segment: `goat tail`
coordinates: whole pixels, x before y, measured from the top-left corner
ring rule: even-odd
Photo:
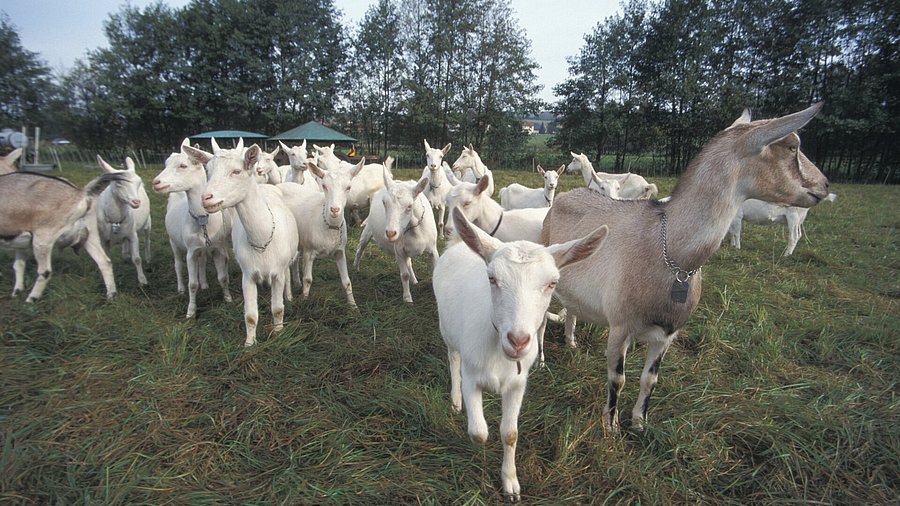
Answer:
[[[97,197],[101,193],[111,184],[114,182],[126,179],[126,175],[119,173],[105,173],[100,176],[92,180],[84,187],[83,191],[86,197],[93,198]]]

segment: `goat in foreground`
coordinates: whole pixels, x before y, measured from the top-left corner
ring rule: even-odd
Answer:
[[[255,179],[255,168],[261,149],[255,144],[245,150],[241,139],[235,149],[221,149],[213,142],[214,155],[188,146],[183,147],[186,153],[206,165],[210,176],[201,198],[205,211],[210,214],[234,207],[238,216],[232,227],[231,236],[235,257],[242,271],[242,289],[244,301],[244,317],[246,328],[245,346],[253,346],[256,342],[256,330],[258,322],[258,284],[268,284],[271,288],[271,309],[273,317],[273,332],[280,332],[283,328],[285,294],[289,294],[290,263],[295,259],[298,246],[297,225],[293,215],[277,194],[277,188],[270,185],[259,185]]]
[[[213,258],[225,302],[233,301],[229,289],[228,258],[228,239],[231,229],[231,214],[226,212],[207,214],[202,203],[202,195],[207,183],[206,171],[200,161],[188,155],[184,148],[190,144],[185,137],[180,152],[171,154],[166,160],[164,169],[154,178],[152,185],[156,192],[169,194],[166,212],[165,223],[174,260],[178,294],[185,294],[184,274],[187,265],[189,302],[185,318],[193,318],[196,313],[196,297],[198,288],[208,289],[206,277],[206,256],[208,252]]]
[[[413,181],[394,182],[390,173],[390,167],[394,160],[390,156],[385,162],[384,177],[384,187],[373,197],[365,227],[361,235],[355,257],[354,266],[358,271],[362,254],[369,241],[373,239],[386,254],[394,256],[399,267],[403,292],[403,301],[413,303],[409,287],[410,281],[414,284],[418,283],[412,264],[412,258],[427,252],[432,256],[432,267],[438,259],[437,240],[437,229],[432,209],[423,191],[430,182],[425,176],[417,182]],[[439,164],[437,172],[442,172]]]
[[[764,225],[784,223],[788,230],[788,244],[782,256],[791,256],[802,235],[802,225],[806,218],[810,208],[796,207],[792,206],[786,207],[755,199],[748,199],[742,205],[738,211],[729,228],[729,232],[731,240],[731,245],[737,249],[741,248],[741,240],[742,220],[757,224]],[[830,193],[826,199],[833,202],[838,198],[836,194]]]
[[[131,260],[136,269],[138,281],[142,287],[148,284],[143,268],[143,263],[140,253],[140,245],[139,234],[143,236],[144,244],[144,256],[149,263],[151,259],[150,238],[152,220],[150,214],[149,199],[142,180],[136,172],[135,164],[130,157],[126,157],[126,170],[116,170],[97,154],[97,160],[101,170],[108,174],[119,174],[124,176],[105,189],[98,199],[98,227],[102,241],[108,250],[114,245],[121,243],[123,257]]]
[[[82,189],[61,178],[25,172],[14,172],[0,176],[0,246],[16,250],[26,249],[30,245],[37,264],[37,278],[25,302],[31,303],[41,297],[52,274],[52,252],[59,238],[66,232],[82,228],[93,231],[85,245],[87,250],[100,269],[107,287],[107,298],[112,297],[117,292],[108,257],[100,244],[96,223],[78,227],[77,221],[94,217],[90,210],[96,207],[95,198],[103,192],[108,185],[125,177],[118,173],[104,174],[90,182]],[[17,251],[16,261],[24,270],[24,258],[20,258]],[[23,288],[18,286],[13,295]]]
[[[488,437],[488,428],[483,414],[482,391],[486,390],[501,394],[502,414],[500,433],[504,451],[501,475],[503,494],[513,500],[519,500],[521,492],[515,465],[515,452],[518,436],[517,421],[524,395],[529,371],[538,354],[538,343],[546,325],[544,316],[559,277],[559,268],[589,257],[606,237],[607,227],[600,227],[583,238],[547,247],[526,241],[502,242],[473,227],[458,208],[453,208],[452,218],[462,241],[448,248],[439,259],[434,271],[433,287],[438,307],[440,332],[447,346],[451,383],[452,410],[460,412],[464,400],[468,421],[468,434],[474,442],[484,444]]]
[[[805,110],[772,120],[751,121],[747,111],[732,125],[714,137],[689,164],[666,203],[648,200],[628,201],[614,200],[585,189],[573,190],[559,197],[545,219],[542,234],[544,244],[560,243],[588,232],[601,223],[609,226],[609,237],[589,260],[562,269],[557,296],[568,311],[566,323],[567,338],[574,342],[574,316],[609,327],[607,351],[608,395],[603,412],[603,427],[612,433],[619,431],[617,403],[625,382],[624,359],[632,340],[648,343],[648,353],[640,381],[640,393],[632,411],[632,425],[642,427],[663,356],[697,306],[701,290],[701,267],[719,247],[737,210],[748,197],[790,206],[811,207],[828,196],[828,180],[802,153],[796,131],[810,121],[822,107],[819,103]]]
[[[538,173],[542,176],[544,183],[542,188],[530,188],[517,183],[510,184],[500,190],[500,201],[502,207],[507,210],[515,209],[541,207],[550,207],[554,199],[559,177],[565,172],[566,166],[562,165],[558,170],[545,170],[538,164],[537,169]]]

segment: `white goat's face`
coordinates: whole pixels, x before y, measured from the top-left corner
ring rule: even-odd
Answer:
[[[487,194],[483,192],[477,193],[477,184],[465,182],[460,182],[452,188],[447,195],[445,200],[447,209],[453,209],[457,206],[469,221],[474,221],[482,214],[483,200]],[[452,219],[447,221],[444,227],[444,233],[446,238],[450,238],[454,236],[455,231]]]
[[[220,149],[207,163],[209,178],[202,197],[202,203],[207,212],[211,213],[237,205],[246,198],[251,186],[257,184],[254,166],[260,150],[256,145],[250,147],[245,154],[243,149]]]
[[[323,214],[326,223],[331,227],[336,228],[340,227],[344,219],[344,210],[353,179],[362,167],[361,163],[352,170],[340,169],[324,171],[314,165],[309,166],[315,175],[321,179],[321,187],[325,195]]]
[[[452,170],[459,170],[464,172],[466,169],[470,169],[476,167],[476,160],[480,160],[478,153],[471,147],[464,147],[460,155],[452,166]]]
[[[277,169],[277,165],[274,159],[280,148],[276,148],[271,154],[264,151],[261,151],[255,168],[257,177],[258,177],[257,182],[265,182],[268,176],[273,169]]]
[[[504,355],[511,360],[518,360],[535,351],[538,333],[559,278],[559,272],[552,256],[541,246],[524,241],[503,244],[492,256],[486,266],[486,275],[491,288],[492,320],[499,334],[499,342]]]
[[[422,218],[423,207],[415,204],[417,195],[414,189],[403,183],[393,183],[385,187],[382,200],[385,211],[385,238],[391,242],[396,242],[409,227],[417,224]]]
[[[619,198],[621,188],[621,184],[618,180],[612,179],[601,179],[595,173],[588,188],[592,188],[602,194],[612,198]]]
[[[186,191],[192,188],[202,188],[205,184],[207,179],[206,172],[201,162],[182,152],[180,153],[173,153],[167,158],[164,168],[154,179],[152,183],[154,191],[161,193],[166,193],[178,191]]]
[[[132,170],[119,171],[126,176],[126,178],[115,182],[111,185],[115,198],[120,201],[125,203],[134,209],[138,209],[141,205],[143,196],[145,193],[143,189],[144,187],[142,179]]]
[[[588,169],[593,173],[593,168],[586,155],[580,154],[571,153],[573,159],[571,163],[565,168],[567,172],[573,172],[583,173]]]
[[[557,186],[559,178],[559,173],[555,170],[546,170],[543,175],[544,183],[544,187],[545,191],[549,192],[555,190]]]
[[[426,161],[426,167],[434,174],[441,168],[444,157],[453,145],[448,143],[443,149],[431,148],[426,139],[424,142]]]
[[[315,154],[317,157],[317,165],[320,165],[322,169],[331,170],[337,170],[340,166],[340,160],[334,153],[334,144],[326,147],[321,147],[314,144]]]

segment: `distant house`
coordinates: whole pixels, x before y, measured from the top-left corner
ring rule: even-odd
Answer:
[[[529,135],[534,135],[536,132],[536,130],[533,123],[529,121],[523,121],[522,126],[522,130]]]

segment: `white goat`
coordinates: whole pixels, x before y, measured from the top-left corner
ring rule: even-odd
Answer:
[[[537,171],[543,178],[544,183],[542,188],[530,188],[517,183],[510,184],[510,185],[500,189],[500,198],[501,206],[506,210],[526,208],[543,207],[550,207],[554,199],[559,178],[564,172],[567,166],[561,165],[558,170],[545,170],[538,164]]]
[[[12,151],[6,155],[0,158],[0,175],[15,172],[17,169],[15,164],[23,152],[23,148],[17,148]]]
[[[447,197],[447,207],[451,209],[458,206],[469,220],[483,230],[502,241],[526,240],[534,242],[540,242],[542,224],[549,207],[517,209],[506,211],[497,202],[490,198],[489,189],[493,187],[493,179],[491,171],[487,171],[477,184],[462,182],[452,188]],[[452,223],[448,223],[445,227],[445,236],[451,238],[454,232]]]
[[[233,223],[231,237],[236,260],[242,270],[242,289],[244,301],[244,317],[246,328],[245,347],[256,344],[256,330],[258,322],[258,283],[271,285],[271,309],[273,317],[273,332],[282,331],[285,307],[284,302],[285,295],[290,296],[289,288],[290,264],[295,257],[298,245],[297,226],[293,215],[281,199],[274,192],[262,191],[261,187],[272,187],[268,185],[258,185],[255,179],[255,167],[261,151],[255,144],[244,150],[242,140],[235,149],[221,149],[213,142],[214,155],[188,146],[182,149],[207,167],[209,178],[202,196],[203,208],[211,214],[234,206],[239,218]]]
[[[372,196],[383,187],[383,164],[364,164],[363,168],[353,180],[352,184],[347,196],[346,205],[357,224],[362,221],[359,214],[359,209],[368,207]],[[342,161],[334,154],[334,143],[327,147],[314,146],[318,158],[316,165],[329,171],[340,168],[347,170],[353,168],[353,164]],[[359,164],[365,163],[363,158]]]
[[[319,184],[316,178],[307,174],[310,158],[307,153],[306,146],[306,140],[304,140],[300,146],[295,146],[289,147],[279,140],[280,148],[288,155],[290,171],[286,177],[284,182],[290,182],[299,184],[306,187],[320,189]],[[315,158],[312,163],[316,163]]]
[[[594,174],[601,180],[617,180],[621,185],[618,198],[627,200],[642,199],[650,199],[654,197],[658,194],[658,189],[656,185],[648,182],[640,175],[631,173],[617,174],[601,172],[595,172],[591,163],[585,154],[578,154],[571,152],[573,160],[568,167],[569,172],[577,170],[582,173],[586,188],[596,184]]]
[[[198,288],[208,289],[205,270],[207,254],[212,256],[225,302],[231,302],[232,298],[229,289],[228,258],[228,240],[231,229],[231,213],[227,212],[209,214],[203,209],[202,195],[207,183],[207,173],[202,163],[186,153],[184,147],[190,144],[186,137],[179,153],[172,153],[166,160],[164,169],[153,179],[152,186],[155,191],[169,194],[165,220],[169,243],[173,253],[178,293],[182,295],[185,291],[184,274],[185,262],[187,266],[189,302],[185,318],[193,318],[196,313],[196,297]]]
[[[546,326],[544,315],[559,277],[559,268],[588,257],[603,242],[607,228],[602,226],[582,239],[547,247],[525,241],[504,243],[471,226],[459,209],[455,207],[450,215],[464,244],[458,243],[448,248],[438,260],[433,277],[433,288],[438,308],[440,332],[447,346],[451,385],[451,403],[453,411],[460,412],[465,401],[468,423],[468,433],[473,442],[485,444],[488,437],[488,427],[483,414],[482,390],[500,393],[502,400],[500,435],[504,448],[501,475],[503,494],[514,501],[520,499],[521,489],[516,473],[515,452],[518,436],[518,417],[525,392],[528,373],[538,354],[538,344]]]
[[[403,292],[403,301],[413,303],[409,287],[410,281],[414,284],[418,283],[412,264],[412,258],[427,252],[432,256],[432,268],[438,259],[437,240],[437,228],[432,210],[424,191],[429,183],[428,179],[424,177],[418,181],[393,182],[389,169],[394,160],[390,157],[385,161],[384,178],[385,187],[378,191],[373,198],[364,230],[361,235],[353,266],[358,270],[362,254],[369,241],[373,239],[386,254],[394,256],[399,267]],[[442,172],[438,164],[438,173]]]
[[[452,165],[452,170],[461,172],[462,176],[460,180],[464,182],[476,183],[486,175],[493,175],[487,167],[482,161],[479,154],[475,151],[471,143],[468,147],[464,147],[459,157]],[[488,190],[488,196],[492,196],[494,192],[494,184],[492,176]]]
[[[748,199],[741,206],[734,218],[729,228],[729,232],[731,239],[731,245],[740,250],[741,240],[742,220],[757,224],[764,225],[783,223],[788,227],[788,244],[782,256],[791,256],[802,235],[802,225],[806,218],[810,208],[790,206],[786,207],[755,199]],[[837,194],[829,193],[825,200],[833,201],[837,199]]]
[[[336,168],[332,170],[324,171],[311,161],[307,168],[321,181],[322,191],[303,187],[295,183],[285,183],[277,187],[284,192],[284,199],[296,219],[299,235],[299,248],[302,253],[303,269],[302,289],[304,298],[308,297],[311,288],[313,263],[317,256],[327,255],[332,256],[335,260],[343,288],[349,305],[356,308],[347,266],[346,255],[347,229],[344,211],[353,180],[359,175],[365,165],[362,161],[351,169]]]
[[[566,334],[573,343],[574,316],[610,327],[606,356],[608,375],[608,399],[603,411],[603,427],[611,432],[618,432],[618,400],[624,384],[624,359],[632,340],[648,343],[648,354],[640,381],[640,393],[632,411],[632,426],[642,427],[663,356],[700,301],[701,267],[719,247],[733,218],[746,198],[756,198],[787,206],[811,207],[828,196],[828,179],[800,152],[800,138],[795,132],[815,116],[822,104],[781,118],[751,122],[748,110],[731,126],[713,138],[689,164],[666,203],[651,200],[617,201],[582,188],[561,194],[545,219],[542,237],[544,244],[558,243],[581,235],[602,223],[609,226],[609,237],[589,260],[563,269],[556,294],[568,311]]]
[[[63,234],[69,233],[80,237],[83,231],[89,231],[84,246],[100,269],[107,289],[107,298],[113,297],[116,292],[111,263],[101,245],[96,224],[96,207],[95,198],[110,184],[125,177],[122,173],[104,174],[90,182],[82,189],[63,179],[34,173],[14,172],[0,176],[0,247],[16,250],[14,265],[16,280],[13,296],[24,290],[24,266],[25,258],[21,251],[30,247],[37,263],[37,278],[25,302],[31,303],[41,297],[52,274],[52,256],[53,248]]]
[[[449,143],[441,149],[431,148],[426,138],[424,141],[426,156],[426,165],[421,176],[428,179],[428,185],[424,192],[425,195],[432,208],[438,212],[437,225],[438,234],[442,236],[445,222],[446,197],[450,190],[451,186],[445,173],[443,157],[448,153],[453,144]]]
[[[592,183],[586,187],[614,199],[622,199],[620,195],[621,189],[621,185],[617,179],[602,179],[595,173],[591,175],[592,179]]]
[[[97,161],[102,171],[108,174],[120,174],[125,176],[117,180],[103,191],[98,199],[97,221],[101,239],[107,250],[111,251],[112,246],[121,243],[123,257],[131,260],[136,270],[139,284],[143,286],[148,284],[143,268],[139,236],[143,235],[144,247],[144,256],[147,262],[151,262],[150,236],[152,221],[150,213],[149,199],[142,180],[136,172],[134,161],[126,156],[126,170],[116,170],[97,154]]]
[[[276,146],[276,148],[270,153],[260,150],[260,155],[256,166],[257,182],[261,184],[266,183],[276,185],[284,182],[283,175],[274,159],[280,151],[280,146]]]

